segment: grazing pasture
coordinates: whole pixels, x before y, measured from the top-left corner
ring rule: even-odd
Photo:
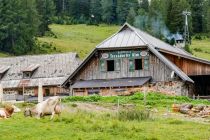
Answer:
[[[85,58],[95,47],[98,44],[105,39],[111,35],[119,29],[119,26],[112,25],[108,25],[90,26],[81,24],[79,25],[61,25],[53,24],[49,26],[52,32],[53,32],[54,36],[47,36],[39,38],[38,39],[39,41],[44,42],[50,43],[54,46],[56,47],[56,51],[61,52],[77,52],[81,58]]]
[[[48,116],[38,120],[30,117],[26,118],[23,116],[23,112],[13,115],[12,118],[5,120],[0,120],[1,132],[0,139],[14,140],[19,140],[28,139],[33,140],[48,139],[53,140],[59,139],[67,140],[65,139],[78,140],[94,140],[98,139],[103,140],[117,139],[122,140],[132,139],[153,140],[176,140],[181,138],[183,140],[199,140],[204,139],[208,140],[210,137],[210,123],[207,118],[206,121],[188,119],[178,114],[173,115],[165,115],[166,112],[170,112],[170,107],[167,111],[167,105],[169,108],[173,102],[179,103],[182,102],[197,104],[210,104],[208,101],[200,101],[202,100],[193,101],[186,97],[174,97],[150,93],[147,97],[147,104],[146,108],[152,110],[158,110],[154,112],[152,111],[148,112],[144,110],[143,95],[141,94],[137,94],[132,96],[120,97],[101,97],[97,96],[83,97],[69,97],[63,100],[63,112],[60,118],[57,115],[52,121]],[[17,105],[23,109],[32,104],[19,104]],[[129,114],[125,111],[129,109]],[[153,100],[153,104],[149,103]],[[119,108],[117,104],[119,101]]]
[[[210,38],[206,38],[206,39],[199,40],[193,39],[192,42],[191,46],[190,46],[193,53],[193,56],[194,54],[197,58],[198,57],[205,59],[210,60]]]

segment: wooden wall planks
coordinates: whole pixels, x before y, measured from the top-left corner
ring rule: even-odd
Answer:
[[[130,72],[129,69],[129,59],[127,58],[122,58],[121,61],[121,67],[120,71],[108,72],[101,72],[99,68],[99,61],[100,61],[99,57],[101,53],[100,51],[98,56],[94,56],[86,65],[76,76],[74,80],[83,80],[102,79],[112,79],[116,78],[135,77],[143,77],[152,76],[153,80],[156,81],[167,81],[171,80],[170,76],[172,71],[161,61],[154,55],[151,53],[150,52],[149,61],[149,70],[135,70],[134,72]]]
[[[184,58],[183,58],[169,54],[163,53],[164,55],[165,56],[171,61],[175,64],[184,72],[189,76],[204,75],[210,75],[210,65],[203,63],[191,60]]]

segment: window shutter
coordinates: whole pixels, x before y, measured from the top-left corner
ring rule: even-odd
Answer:
[[[131,59],[129,61],[129,71],[132,72],[133,72],[135,68],[134,63],[134,61],[135,60]]]
[[[121,69],[121,63],[120,59],[116,59],[115,62],[115,71],[120,71]]]
[[[144,70],[149,70],[149,59],[150,58],[146,57],[144,59]]]
[[[100,60],[100,70],[101,72],[105,72],[106,70],[106,65],[105,60]]]

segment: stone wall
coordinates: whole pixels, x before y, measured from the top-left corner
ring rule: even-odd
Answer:
[[[149,86],[147,88],[148,92],[149,91],[159,92],[171,95],[186,96],[191,96],[189,95],[193,93],[190,93],[190,89],[189,85],[181,81],[170,81],[168,82],[159,82],[151,84],[149,84]]]
[[[125,95],[129,95],[133,94],[137,92],[144,92],[142,91],[151,92],[160,92],[164,94],[170,95],[187,96],[191,96],[193,95],[192,91],[193,93],[192,87],[193,89],[193,85],[189,85],[181,81],[172,81],[168,82],[160,82],[147,84],[143,86],[136,87],[132,87],[110,88],[104,88],[98,89],[98,93],[95,93],[102,96],[110,96]],[[79,90],[74,89],[73,92],[74,92],[73,95],[76,96],[86,96],[90,95],[88,91],[90,90],[86,89],[77,89]]]

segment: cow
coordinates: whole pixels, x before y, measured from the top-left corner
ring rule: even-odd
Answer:
[[[22,112],[21,111],[21,109],[20,109],[14,105],[11,106],[14,108],[14,113]]]
[[[56,114],[60,115],[61,113],[61,104],[60,106],[61,101],[60,97],[56,96],[52,97],[51,97],[44,101],[39,103],[34,107],[30,108],[26,108],[24,112],[24,116],[26,117],[28,116],[32,117],[34,116],[38,119],[39,119],[44,116],[49,115],[51,115],[51,118],[49,119],[53,119],[54,115]]]
[[[0,118],[2,118],[6,119],[10,117],[11,117],[14,112],[14,108],[11,106],[5,106],[4,108],[0,108]]]

